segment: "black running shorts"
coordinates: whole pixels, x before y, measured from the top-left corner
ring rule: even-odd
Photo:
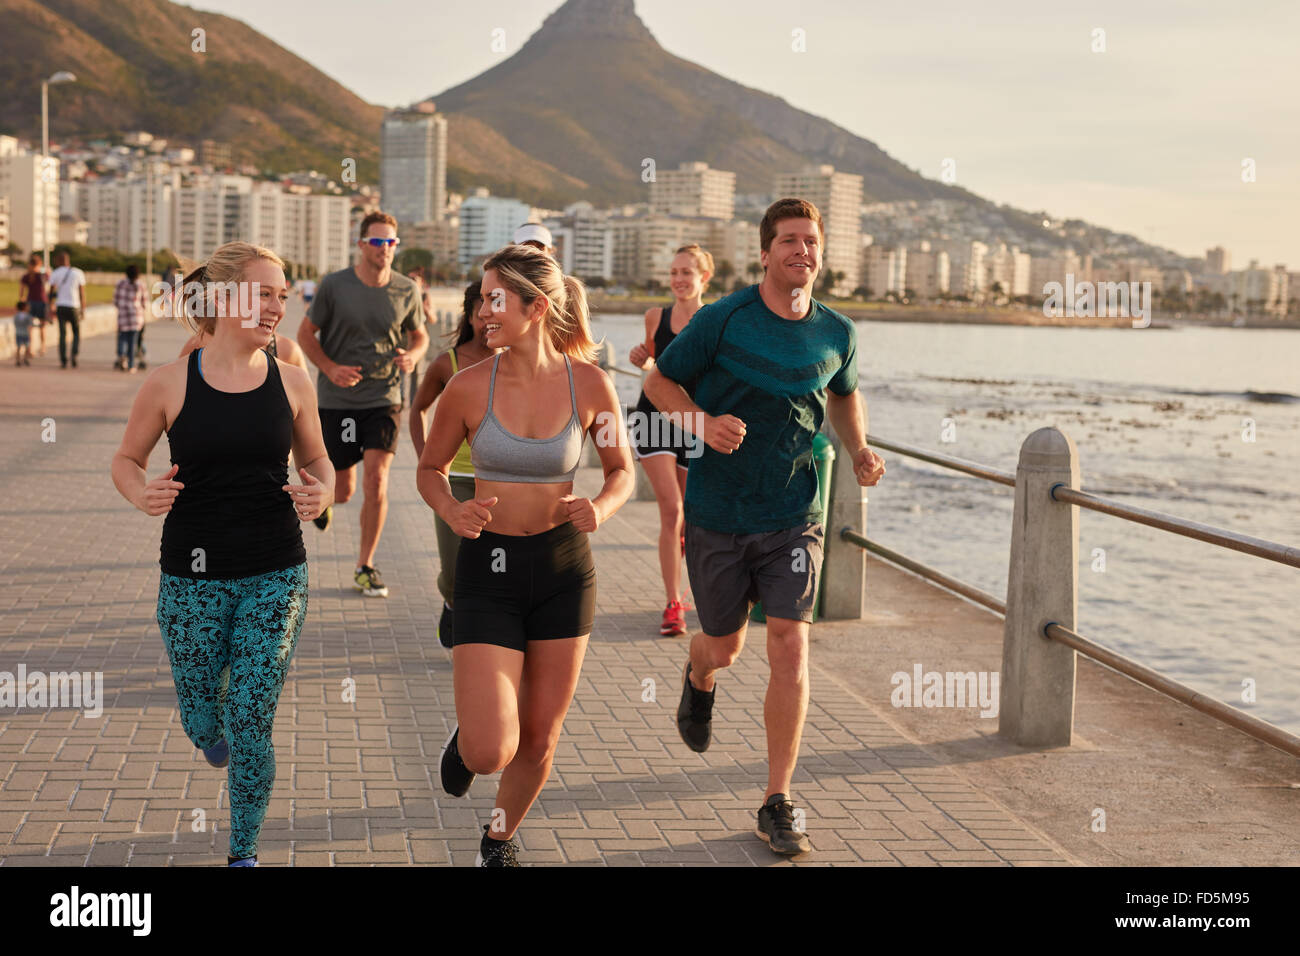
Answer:
[[[347,470],[363,460],[365,449],[377,449],[393,453],[397,451],[402,405],[394,405],[363,409],[319,408],[323,438],[329,459],[336,470]]]
[[[548,531],[528,536],[505,535],[483,531],[477,539],[462,538],[456,564],[453,606],[453,646],[474,643],[486,643],[525,652],[528,641],[571,638],[590,634],[594,623],[596,594],[595,569],[587,534],[567,522]]]

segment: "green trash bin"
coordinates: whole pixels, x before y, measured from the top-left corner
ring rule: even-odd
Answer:
[[[831,483],[835,453],[833,442],[823,433],[818,431],[813,440],[813,457],[818,479],[818,493],[823,515],[824,523],[829,513]],[[764,623],[766,619],[761,600],[752,607],[749,618],[753,622]],[[813,617],[814,621],[819,619],[819,613],[821,594],[824,583],[824,575],[819,579],[818,592],[814,600]]]

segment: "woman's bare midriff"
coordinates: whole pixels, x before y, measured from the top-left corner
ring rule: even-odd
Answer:
[[[498,534],[519,536],[540,534],[569,521],[567,504],[559,499],[572,492],[573,482],[543,483],[506,482],[476,479],[476,499],[498,498],[497,503],[489,508],[493,518],[482,530]]]

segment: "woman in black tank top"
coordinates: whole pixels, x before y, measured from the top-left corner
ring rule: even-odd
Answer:
[[[213,766],[227,767],[231,811],[229,865],[255,866],[257,845],[276,775],[271,735],[276,705],[307,609],[307,572],[300,524],[317,516],[332,501],[334,474],[324,448],[311,380],[305,371],[276,359],[266,348],[282,315],[287,292],[282,263],[271,251],[238,241],[219,247],[208,264],[185,280],[204,284],[210,296],[225,295],[208,284],[234,283],[240,294],[220,311],[210,297],[188,322],[207,344],[151,372],[140,389],[112,468],[115,485],[127,500],[150,516],[165,515],[160,552],[161,569],[157,618],[169,658],[185,733]],[[173,465],[162,476],[148,481],[145,470],[152,450],[166,431]],[[291,450],[301,466],[291,483],[287,463]]]
[[[661,524],[659,540],[659,555],[667,602],[660,629],[662,635],[671,636],[685,633],[684,605],[680,586],[684,549],[684,495],[688,463],[694,449],[698,452],[702,441],[664,419],[642,390],[635,410],[629,419],[629,436],[637,459],[645,470],[659,504]],[[674,305],[646,311],[646,342],[631,349],[629,357],[634,366],[644,367],[649,359],[659,357],[701,307],[702,296],[713,274],[713,260],[709,253],[695,243],[679,248],[671,264],[670,284],[675,298]]]

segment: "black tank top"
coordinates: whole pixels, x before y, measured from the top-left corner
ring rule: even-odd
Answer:
[[[293,416],[275,359],[267,355],[267,376],[258,388],[237,394],[211,388],[199,373],[200,349],[189,355],[184,405],[168,433],[172,463],[179,466],[175,479],[184,484],[163,524],[159,562],[164,573],[186,578],[227,579],[253,576],[304,564],[306,555],[299,521],[290,497],[281,487],[288,482],[287,460],[292,446]]]
[[[676,337],[671,328],[672,305],[670,305],[662,308],[660,321],[655,330],[653,338],[656,360]],[[647,414],[658,410],[642,391],[637,404],[637,410]]]

